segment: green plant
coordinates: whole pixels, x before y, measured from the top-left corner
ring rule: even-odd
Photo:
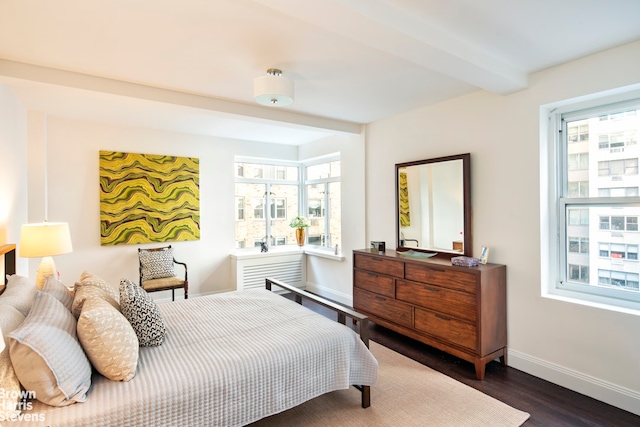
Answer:
[[[291,220],[291,221],[289,225],[293,228],[300,229],[304,228],[309,227],[309,225],[308,221],[305,217],[297,216]]]

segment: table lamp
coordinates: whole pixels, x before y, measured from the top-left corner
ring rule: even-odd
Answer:
[[[43,257],[37,273],[36,284],[41,290],[47,276],[57,276],[57,271],[52,256],[64,254],[72,252],[72,245],[68,223],[58,223],[46,222],[21,225],[21,230],[19,256],[23,257],[32,258]]]

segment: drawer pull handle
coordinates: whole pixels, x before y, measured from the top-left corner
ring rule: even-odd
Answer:
[[[375,296],[375,299],[381,301],[386,301],[386,298],[379,296]]]
[[[440,292],[440,289],[438,288],[428,286],[424,285],[423,288],[426,290],[434,292]]]
[[[435,314],[435,316],[441,319],[446,321],[450,321],[451,319],[451,318],[439,314]]]

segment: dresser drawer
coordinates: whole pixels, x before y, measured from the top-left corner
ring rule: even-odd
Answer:
[[[355,270],[354,275],[354,286],[366,290],[393,298],[395,297],[395,289],[394,280],[392,277],[381,275],[367,271],[359,270]]]
[[[434,312],[418,308],[415,308],[415,328],[431,335],[452,343],[474,350],[476,350],[477,330],[474,324],[466,322]]]
[[[443,286],[449,288],[471,293],[476,293],[477,280],[479,276],[472,272],[467,272],[455,269],[449,269],[435,265],[428,265],[414,264],[407,263],[405,270],[405,278],[409,280]]]
[[[396,284],[396,298],[403,301],[449,315],[473,322],[477,320],[476,311],[477,303],[476,296],[472,294],[423,283],[404,281],[406,280],[398,280]]]
[[[412,316],[412,307],[405,303],[389,298],[359,289],[354,288],[354,308],[356,311],[361,310],[371,313],[400,325],[408,327],[413,327]]]
[[[404,264],[402,261],[385,258],[381,258],[365,255],[355,254],[354,259],[354,267],[359,269],[368,270],[373,272],[380,273],[401,278],[404,276]]]

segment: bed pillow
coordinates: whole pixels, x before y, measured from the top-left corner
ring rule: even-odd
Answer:
[[[45,280],[42,291],[52,296],[58,300],[70,311],[72,311],[73,295],[71,291],[59,280],[52,276],[48,276]]]
[[[103,299],[120,311],[118,291],[107,282],[98,276],[83,271],[79,281],[74,284],[74,297],[72,307],[72,312],[77,319],[80,315],[84,301],[89,298],[99,297]]]
[[[52,406],[64,406],[78,402],[86,401],[91,382],[91,366],[76,336],[76,319],[62,303],[47,293],[37,291],[32,309],[21,326],[9,334],[11,361],[17,376],[25,390],[33,391],[37,400]]]
[[[158,346],[162,343],[166,334],[166,328],[163,318],[154,301],[148,293],[140,286],[127,279],[122,279],[120,283],[120,305],[122,313],[130,323],[136,333],[140,346]]]
[[[4,342],[7,344],[4,350],[0,352],[0,388],[3,392],[0,398],[0,421],[9,421],[11,417],[20,413],[20,398],[21,386],[10,359],[9,340],[8,334],[16,329],[23,323],[25,316],[15,308],[10,306],[0,307],[0,328],[4,336]]]
[[[142,280],[149,280],[161,278],[171,277],[175,276],[173,248],[167,247],[162,250],[154,251],[143,250],[139,252],[139,257],[142,269]]]
[[[15,274],[6,276],[8,281],[5,290],[0,296],[0,305],[8,305],[14,307],[25,316],[27,316],[33,304],[35,294],[38,289],[34,282],[26,277]]]
[[[96,370],[109,379],[116,381],[128,381],[135,376],[139,352],[139,344],[136,334],[126,318],[108,302],[101,298],[89,298],[84,302],[77,326],[78,337],[89,359]]]

